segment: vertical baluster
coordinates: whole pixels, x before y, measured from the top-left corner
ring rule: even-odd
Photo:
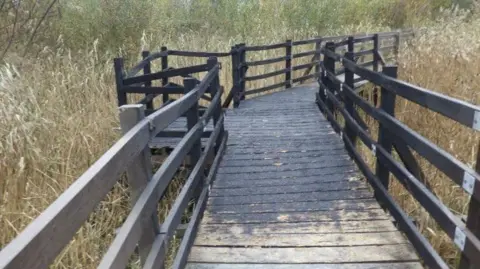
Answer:
[[[124,66],[124,62],[123,58],[115,58],[114,61],[114,68],[116,84],[117,96],[117,103],[119,107],[123,105],[127,104],[127,97],[126,93],[122,90],[123,86],[124,74],[123,75]]]
[[[150,74],[151,72],[151,66],[150,61],[143,67],[144,74]],[[153,98],[152,100],[146,103],[146,109],[153,110]],[[143,51],[142,54],[142,58],[145,59],[150,55],[150,52],[148,51]],[[149,81],[145,83],[145,87],[150,87],[152,86],[152,82],[150,81]],[[145,97],[148,97],[149,95],[150,94],[145,94]]]
[[[395,105],[396,95],[393,93],[382,87],[380,92],[381,96],[380,108],[393,117],[395,117]],[[393,144],[392,135],[388,131],[380,122],[379,126],[378,137],[378,143],[391,155]],[[388,191],[389,183],[389,176],[390,174],[388,168],[384,167],[377,159],[376,168],[376,174],[377,176],[386,188]],[[384,66],[382,73],[389,77],[396,78],[397,76],[397,66]]]
[[[163,46],[162,48],[161,46],[161,51],[167,54],[167,55],[161,57],[161,66],[162,70],[167,70],[168,68],[168,51],[167,47]],[[166,93],[164,93],[162,99],[164,104],[165,103],[169,100],[169,95]],[[168,77],[166,78],[162,78],[162,86],[163,86],[167,85],[169,81]]]
[[[286,40],[286,51],[285,49],[286,54],[285,69],[287,70],[285,74],[285,78],[286,88],[291,88],[292,86],[292,62],[292,40]]]

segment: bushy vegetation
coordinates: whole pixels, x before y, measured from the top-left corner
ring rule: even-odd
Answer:
[[[465,0],[460,3],[444,0],[182,0],[84,0],[58,1],[0,0],[0,114],[0,247],[4,246],[63,191],[119,137],[114,128],[118,126],[112,63],[114,56],[123,55],[131,61],[137,60],[142,49],[158,50],[162,46],[193,50],[226,51],[235,43],[266,44],[289,39],[299,39],[319,35],[368,32],[401,28],[427,27],[425,31],[402,50],[400,60],[400,77],[416,84],[476,103],[480,101],[478,94],[480,58],[480,17],[473,6]],[[57,261],[54,268],[94,268],[123,220],[128,209],[127,191],[119,184],[100,205]],[[398,104],[399,116],[417,130],[470,164],[474,165],[475,136],[441,117],[429,114],[409,102],[400,100]],[[400,204],[419,221],[423,230],[446,259],[453,263],[457,257],[454,249],[429,216],[397,186],[393,186]],[[460,214],[466,212],[468,200],[459,190],[423,162],[425,168],[436,193],[447,205]],[[227,60],[222,77],[222,84],[231,84]],[[460,4],[470,8],[470,12],[459,12],[451,9],[452,4]],[[172,58],[172,66],[189,64],[190,59]]]

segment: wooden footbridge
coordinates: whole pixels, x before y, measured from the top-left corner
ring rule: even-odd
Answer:
[[[115,67],[121,126],[124,135],[50,206],[8,245],[0,251],[0,268],[48,268],[125,171],[131,194],[132,208],[108,249],[103,254],[100,264],[83,266],[103,268],[135,268],[130,263],[132,255],[138,255],[142,268],[163,268],[173,237],[181,237],[181,242],[175,252],[171,268],[207,269],[306,269],[449,268],[410,218],[389,194],[389,181],[394,179],[404,186],[452,240],[461,254],[459,268],[480,268],[480,174],[395,118],[395,96],[400,96],[475,130],[480,130],[480,107],[398,80],[396,66],[390,64],[406,34],[402,32],[338,37],[327,37],[262,46],[236,45],[227,53],[194,52],[163,49],[157,53],[144,52],[144,59],[128,72],[124,72],[123,59],[115,59]],[[449,210],[422,182],[424,176],[411,151],[418,153],[448,176],[471,197],[466,221]],[[181,164],[188,164],[190,173],[165,220],[161,223],[158,218],[157,205]],[[225,95],[218,76],[222,70],[219,58],[231,57],[233,85]],[[168,67],[169,56],[209,58],[206,64],[177,68]],[[283,51],[285,56],[268,59],[251,59],[250,53],[274,49]],[[164,148],[172,150],[158,169],[152,168],[151,155]],[[249,89],[250,81],[261,80],[277,77],[275,84],[255,89]],[[378,134],[373,134],[360,114],[368,114],[379,123]],[[281,65],[281,69],[262,74],[251,74],[254,66]],[[362,143],[370,150],[376,163],[370,165],[356,147]],[[376,85],[373,104],[363,97],[364,84]],[[132,94],[142,94],[142,99],[133,104],[127,104]],[[156,58],[161,60],[162,71],[152,72]],[[186,212],[190,202],[195,204],[193,211]],[[204,72],[200,79],[192,75]],[[186,214],[188,223],[181,224]]]

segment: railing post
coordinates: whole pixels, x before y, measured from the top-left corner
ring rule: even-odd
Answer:
[[[353,56],[354,51],[355,41],[353,36],[349,36],[348,39],[347,48],[347,52],[352,53]],[[352,60],[353,62],[353,59]]]
[[[246,56],[245,43],[241,43],[243,44],[239,44],[239,70],[242,70],[238,73],[240,73],[240,100],[245,100],[245,87],[246,83],[244,79],[247,71],[246,60]]]
[[[161,66],[162,70],[164,70],[168,69],[168,54],[166,55],[161,57]],[[165,103],[169,100],[169,95],[165,93],[164,92],[162,99],[164,104]],[[168,84],[169,80],[168,78],[163,78],[162,81],[162,85],[164,86]],[[162,46],[161,49],[162,52],[168,53],[168,50],[166,46]]]
[[[393,117],[395,117],[395,103],[396,95],[382,87],[380,92],[381,98],[380,108],[387,113]],[[392,136],[384,126],[380,122],[379,126],[378,139],[378,143],[391,155],[393,145],[393,141]],[[376,167],[376,174],[377,176],[388,191],[389,183],[389,170],[380,163],[377,158]],[[393,78],[397,78],[397,66],[384,66],[382,73],[388,76]]]
[[[127,104],[127,95],[126,93],[122,91],[124,75],[123,73],[124,67],[124,62],[123,58],[115,58],[114,61],[114,68],[116,84],[117,96],[117,103],[119,107],[123,105]]]
[[[346,85],[352,89],[354,89],[354,73],[346,67],[345,72],[345,85]],[[356,113],[353,101],[347,96],[344,97],[345,108],[348,113],[353,117]],[[354,146],[355,144],[356,146],[356,140],[357,138],[353,130],[345,123],[344,131],[347,136]],[[354,55],[353,48],[351,52],[350,49],[350,45],[349,48],[349,52],[345,52],[345,57],[347,60],[354,61]],[[350,43],[350,37],[349,39],[349,45]],[[351,39],[353,42],[353,37]],[[340,90],[343,91],[343,89]]]
[[[240,101],[240,87],[241,87],[240,83],[239,58],[239,47],[239,45],[232,46],[231,51],[232,59],[231,57],[232,65],[232,88],[233,104],[234,108],[238,108]]]
[[[320,61],[321,59],[321,52],[320,54],[321,45],[322,41],[321,40],[317,40],[315,44],[315,60],[319,62],[315,65],[315,74],[317,74],[319,73],[321,69],[321,65]]]
[[[211,104],[218,107],[214,108],[213,117],[214,129],[216,128],[218,123],[222,112],[221,97],[218,104]],[[217,73],[210,87],[210,91],[212,98],[213,99],[220,89],[220,85],[219,74]],[[222,126],[219,134],[215,143],[215,153],[217,153],[221,143],[223,136],[224,130],[223,126]],[[212,66],[214,66],[218,64],[218,60],[216,57],[212,57],[208,59],[207,63]]]
[[[187,120],[187,125],[188,131],[192,129],[199,121],[199,108],[198,101],[185,113]],[[196,141],[189,153],[190,159],[190,164],[193,168],[198,161],[200,157],[201,153],[201,139],[199,138],[197,142]],[[184,93],[186,94],[194,89],[196,85],[196,79],[190,77],[188,78],[184,78],[183,83],[184,81]]]
[[[476,199],[474,197],[470,197],[468,212],[466,223],[466,227],[474,234],[476,238],[480,238],[480,202]],[[479,264],[471,264],[468,258],[462,253],[460,261],[458,268],[461,269],[473,269],[478,268]],[[477,148],[477,152],[475,170],[478,173],[480,173],[480,142]]]
[[[373,45],[373,71],[378,72],[379,68],[379,36],[378,34],[374,34]]]
[[[144,74],[150,74],[151,72],[151,65],[149,61],[148,64],[145,65],[143,69]],[[154,110],[153,109],[153,101],[150,101],[146,103],[146,109]],[[150,55],[150,52],[148,51],[142,51],[142,58],[145,59]],[[149,81],[145,83],[146,88],[147,87],[151,87],[153,82]],[[146,98],[149,94],[145,94]]]
[[[287,88],[291,88],[292,86],[292,76],[291,72],[292,68],[292,40],[286,40],[286,56],[285,69],[287,70],[285,74],[286,89]]]
[[[336,73],[335,72],[335,59],[331,57],[328,57],[325,53],[324,64],[325,68],[327,72],[329,72],[332,74]],[[334,85],[332,81],[329,78],[327,74],[325,74],[325,79],[324,83],[327,88],[326,90],[327,90],[333,93],[333,89]],[[333,113],[334,113],[334,106],[332,102],[327,97],[326,93],[324,93],[325,95],[326,105],[329,110]],[[333,42],[327,42],[325,46],[325,49],[331,51],[335,53],[335,43]]]
[[[400,43],[400,32],[397,32],[394,36],[394,54],[396,63],[398,64],[398,58]]]
[[[127,169],[126,171],[130,193],[130,203],[133,206],[152,177],[153,171],[150,152],[148,145],[133,161]],[[153,244],[155,237],[159,232],[159,226],[157,214],[157,210],[155,210],[150,219],[145,221],[142,225],[142,235],[138,244],[138,248],[142,263],[144,263]],[[124,105],[119,108],[120,114],[120,123],[123,134],[127,133],[132,128],[139,122],[143,120],[145,116],[145,109],[143,105],[139,104],[133,104],[129,105]]]

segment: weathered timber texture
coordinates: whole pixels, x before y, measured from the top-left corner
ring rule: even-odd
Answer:
[[[408,241],[391,222],[392,218],[381,209],[370,190],[345,150],[342,142],[319,111],[313,100],[317,86],[298,86],[288,90],[245,100],[236,109],[227,111],[225,125],[230,134],[227,149],[219,168],[216,180],[211,188],[209,200],[188,260],[187,269],[248,269],[303,269],[320,268],[333,269],[422,268],[417,255]]]

